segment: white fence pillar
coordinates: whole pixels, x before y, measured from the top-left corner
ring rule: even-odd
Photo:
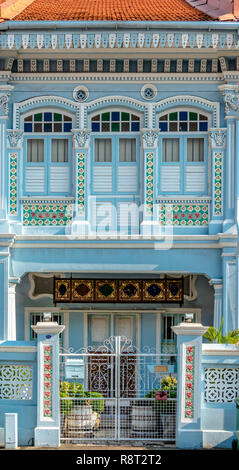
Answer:
[[[60,423],[59,400],[59,334],[63,331],[65,327],[54,322],[42,322],[32,327],[37,336],[38,362],[38,374],[37,413],[37,426],[35,429],[35,447],[60,447]]]
[[[201,378],[201,363],[202,341],[202,335],[206,332],[207,328],[197,323],[183,323],[172,328],[177,337],[178,349],[178,382],[177,405],[177,418],[176,445],[178,448],[191,449],[202,448],[201,412],[200,400]]]

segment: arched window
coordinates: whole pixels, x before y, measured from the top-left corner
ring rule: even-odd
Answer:
[[[103,208],[107,209],[110,221],[109,226],[109,230],[122,230],[123,225],[130,225],[134,226],[133,230],[138,230],[138,222],[131,211],[130,219],[130,223],[128,224],[128,208],[134,203],[137,207],[139,204],[139,197],[140,191],[139,187],[140,143],[140,116],[123,109],[115,109],[106,110],[91,117],[92,140],[91,145],[92,179],[91,190],[91,194],[96,197],[96,226],[98,228],[103,217]]]
[[[56,109],[40,109],[35,112],[27,115],[23,117],[24,137],[24,195],[70,195],[72,186],[71,179],[71,133],[73,117],[66,113],[63,113]]]
[[[169,194],[185,194],[206,195],[208,192],[207,178],[208,170],[208,137],[209,117],[199,111],[188,109],[176,109],[158,116],[158,126],[160,130],[159,139],[159,193],[164,195]]]

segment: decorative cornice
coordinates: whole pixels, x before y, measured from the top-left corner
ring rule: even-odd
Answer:
[[[188,47],[198,49],[207,49],[211,47],[214,49],[227,49],[231,50],[239,48],[239,39],[238,34],[233,34],[229,32],[218,33],[214,31],[208,32],[193,32],[188,30],[181,32],[177,31],[167,32],[162,31],[152,32],[137,32],[133,31],[123,32],[88,32],[78,33],[74,31],[75,34],[51,31],[45,33],[41,31],[28,33],[24,31],[24,34],[9,32],[5,34],[3,33],[0,38],[1,48],[10,50],[29,49],[51,49],[49,50],[64,49],[107,49],[144,49],[142,48],[166,49],[170,48],[185,49]]]

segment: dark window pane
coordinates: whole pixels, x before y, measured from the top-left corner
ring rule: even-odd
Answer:
[[[24,123],[24,132],[32,132],[32,123]]]
[[[42,132],[42,123],[35,123],[34,126],[34,132]]]
[[[44,115],[44,121],[49,122],[53,121],[52,120],[52,113],[50,112],[45,112]]]
[[[110,123],[108,122],[103,122],[101,127],[101,131],[104,132],[110,132]]]
[[[52,132],[52,124],[50,123],[44,123],[44,132]]]
[[[112,121],[119,121],[120,119],[120,113],[118,112],[113,112],[112,111],[111,116]]]
[[[169,125],[169,129],[172,133],[172,131],[177,131],[178,129],[178,123],[176,122],[170,122]]]
[[[131,121],[138,121],[141,119],[139,117],[135,115],[131,115]]]
[[[64,115],[64,121],[68,121],[69,122],[70,121],[71,123],[72,119],[72,118],[68,116]]]
[[[112,123],[111,126],[111,130],[112,132],[116,132],[120,131],[120,123]]]
[[[30,122],[28,121],[32,122],[32,115],[27,117],[24,119],[24,122]]]
[[[168,115],[166,114],[162,116],[159,118],[159,121],[167,121],[168,119]]]
[[[54,126],[54,132],[62,132],[62,123],[55,123]]]
[[[199,118],[198,117],[197,113],[191,112],[190,111],[189,116],[190,121],[195,121]]]
[[[186,132],[188,129],[188,123],[186,122],[180,122],[179,125],[179,131]]]
[[[138,130],[139,132],[139,122],[132,122],[131,125],[131,131],[137,132]]]
[[[107,113],[103,113],[102,116],[102,121],[110,121],[110,114],[108,111]]]
[[[202,121],[207,121],[207,117],[205,115],[201,115],[200,113],[199,118],[199,120]]]
[[[130,128],[129,127],[129,122],[122,122],[121,127],[121,131],[124,132],[129,132]]]
[[[92,121],[100,121],[100,115],[98,115],[93,117],[92,116]]]
[[[100,130],[100,123],[92,122],[92,131],[95,132],[99,132]]]
[[[62,121],[62,115],[57,113],[54,113],[54,122],[58,122]]]
[[[172,121],[177,121],[178,117],[178,113],[176,112],[172,113],[170,113],[169,116],[169,120]]]
[[[187,121],[188,119],[188,113],[186,112],[180,112],[179,115],[179,119],[182,121]]]
[[[124,121],[129,121],[130,119],[130,114],[128,113],[122,112],[121,115],[121,120]]]
[[[204,132],[208,131],[208,123],[206,122],[200,122],[199,125],[199,131]]]
[[[167,132],[168,130],[168,123],[166,122],[160,122],[159,125],[159,129],[163,132]]]
[[[64,132],[70,132],[72,128],[72,123],[71,122],[69,123],[64,123]]]
[[[38,113],[34,115],[34,121],[37,122],[41,122],[42,120],[42,113]]]
[[[189,125],[189,131],[192,132],[196,132],[198,129],[198,123],[196,122],[190,122]]]

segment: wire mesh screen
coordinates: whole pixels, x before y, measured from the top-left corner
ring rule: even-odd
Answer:
[[[176,404],[177,384],[176,355],[158,354],[148,352],[144,353],[138,352],[136,348],[124,350],[119,342],[120,347],[115,349],[103,349],[96,351],[85,351],[81,353],[71,353],[61,354],[60,367],[60,376],[61,436],[62,440],[110,440],[129,439],[175,440],[176,420]]]

